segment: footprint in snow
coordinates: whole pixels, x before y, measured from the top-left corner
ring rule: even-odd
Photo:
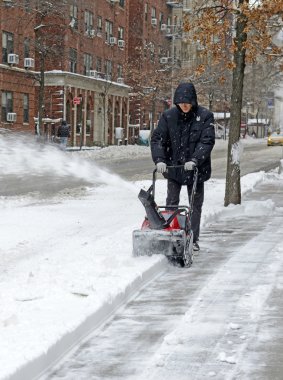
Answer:
[[[230,329],[233,330],[238,330],[242,327],[238,324],[234,323],[230,323],[229,326]]]
[[[236,364],[236,360],[234,356],[227,356],[225,352],[221,352],[218,356],[218,360],[220,360],[222,362],[226,362],[230,364]]]

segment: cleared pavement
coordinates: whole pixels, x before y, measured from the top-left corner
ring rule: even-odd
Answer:
[[[271,214],[240,215],[236,220],[234,214],[226,213],[202,231],[201,238],[201,252],[190,269],[182,269],[168,265],[168,271],[149,284],[110,321],[97,331],[70,357],[55,370],[45,378],[74,380],[99,379],[115,380],[122,379],[157,380],[161,379],[196,380],[212,378],[219,380],[282,380],[283,366],[282,333],[283,303],[281,295],[283,284],[283,258],[278,249],[283,235],[283,185],[282,180],[275,183],[263,183],[247,196],[243,201],[256,201],[265,203],[270,198],[277,207]]]

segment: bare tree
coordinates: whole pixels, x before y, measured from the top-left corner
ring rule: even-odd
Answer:
[[[127,78],[129,82],[133,86],[134,90],[137,95],[137,100],[142,101],[145,108],[151,111],[151,122],[150,126],[151,132],[154,127],[153,123],[156,118],[156,113],[159,108],[162,103],[162,109],[166,108],[166,103],[168,108],[169,106],[168,100],[170,99],[171,83],[170,74],[171,70],[170,66],[166,68],[159,65],[155,66],[151,66],[144,70],[141,69],[136,65],[132,62],[128,67],[127,72]]]

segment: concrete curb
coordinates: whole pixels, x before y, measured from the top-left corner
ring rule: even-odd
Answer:
[[[167,260],[164,256],[160,261],[144,272],[125,288],[124,292],[120,293],[113,299],[104,303],[104,305],[89,316],[74,330],[64,335],[56,342],[44,353],[25,364],[19,368],[12,374],[4,378],[3,380],[9,380],[38,379],[44,375],[51,368],[73,349],[83,340],[96,329],[100,327],[105,321],[111,317],[118,308],[130,300],[134,294],[140,290],[145,284],[149,282],[166,269]]]

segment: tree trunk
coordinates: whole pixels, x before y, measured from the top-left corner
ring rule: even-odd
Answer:
[[[232,85],[231,104],[230,127],[228,147],[226,180],[226,184],[224,206],[228,206],[230,204],[241,204],[241,199],[240,167],[239,155],[239,151],[241,120],[241,115],[243,91],[243,86],[245,63],[246,50],[244,46],[247,39],[247,35],[245,31],[247,20],[243,12],[238,14],[236,24],[236,35],[234,41],[235,44],[233,78]],[[239,0],[239,8],[248,3],[248,0]]]

